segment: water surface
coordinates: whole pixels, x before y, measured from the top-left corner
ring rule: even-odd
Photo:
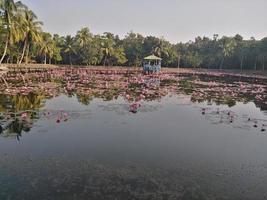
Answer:
[[[167,96],[158,101],[143,102],[136,114],[129,112],[127,102],[122,98],[110,101],[105,101],[95,98],[87,105],[81,104],[76,97],[69,97],[61,95],[46,101],[45,105],[38,112],[38,119],[34,120],[28,133],[22,130],[18,138],[15,133],[9,135],[5,134],[0,138],[1,166],[1,173],[2,197],[6,198],[10,195],[11,199],[32,198],[46,199],[50,194],[52,199],[67,197],[73,197],[76,193],[76,198],[81,199],[86,195],[93,195],[92,191],[101,193],[104,188],[117,184],[116,188],[107,189],[106,198],[124,195],[137,195],[141,198],[147,199],[152,195],[157,195],[161,200],[165,193],[169,199],[186,196],[185,191],[189,190],[188,194],[196,193],[194,198],[198,199],[214,197],[220,199],[264,199],[267,183],[267,156],[267,140],[266,133],[261,131],[261,127],[253,128],[254,122],[247,120],[251,116],[264,124],[267,116],[251,102],[246,104],[239,102],[231,109],[227,106],[203,103],[191,103],[190,96],[180,95]],[[68,120],[57,122],[58,116],[61,116],[63,112],[68,114]],[[234,121],[230,124],[229,111],[235,113]],[[73,184],[77,189],[71,190],[69,184]],[[43,114],[47,112],[51,113],[47,117]],[[206,109],[205,115],[202,112],[202,108]],[[157,194],[160,187],[162,193]],[[219,108],[221,114],[216,114]],[[171,188],[165,187],[171,183]]]

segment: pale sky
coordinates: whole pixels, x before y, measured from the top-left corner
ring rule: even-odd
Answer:
[[[173,43],[192,40],[197,36],[207,36],[211,37],[215,34],[232,36],[237,33],[241,34],[244,38],[249,38],[253,35],[257,40],[267,36],[267,0],[22,0],[22,2],[29,6],[38,16],[40,20],[44,22],[44,30],[53,33],[57,33],[61,35],[65,35],[69,34],[74,35],[76,31],[83,27],[89,27],[91,31],[95,34],[106,32],[111,32],[123,37],[130,31],[138,32],[144,35],[162,36]]]

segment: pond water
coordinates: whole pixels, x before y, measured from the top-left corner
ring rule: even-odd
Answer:
[[[136,90],[129,93],[122,92],[106,96],[110,88],[105,88],[105,92],[100,95],[82,95],[75,89],[73,93],[59,91],[54,95],[41,94],[31,91],[27,94],[7,94],[4,90],[0,96],[1,122],[3,130],[0,139],[0,199],[185,199],[267,199],[267,173],[267,133],[264,128],[267,123],[265,108],[264,83],[259,83],[263,80],[241,82],[247,88],[246,93],[238,94],[235,83],[227,81],[225,77],[220,80],[211,76],[208,82],[199,75],[197,80],[191,85],[179,76],[179,90],[173,90],[178,84],[170,84],[171,78],[160,80],[160,90],[144,97],[136,101]],[[233,88],[232,98],[219,103],[221,96],[213,98],[208,92],[213,88],[225,81],[228,83],[227,88]],[[261,100],[254,91],[259,90],[259,84],[261,84]],[[169,83],[166,92],[165,83]],[[148,91],[152,91],[151,87],[147,87]],[[163,87],[165,94],[161,93]],[[217,91],[211,91],[213,95]],[[222,96],[227,95],[227,91]]]

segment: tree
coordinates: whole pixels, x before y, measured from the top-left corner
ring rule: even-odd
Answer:
[[[262,70],[265,70],[265,60],[267,56],[267,37],[263,38],[260,42],[259,47],[261,53],[260,53],[259,57],[261,58],[262,66]]]
[[[123,40],[123,46],[127,60],[127,65],[130,66],[140,66],[143,58],[143,48],[144,38],[141,34],[130,32]]]
[[[92,42],[92,34],[90,32],[89,28],[82,28],[81,30],[77,32],[75,39],[76,40],[79,47],[82,48],[88,45],[88,44]]]
[[[47,58],[51,59],[53,54],[54,48],[53,50],[54,46],[54,42],[50,33],[43,33],[42,36],[42,42],[40,44],[40,49],[39,51],[42,56],[44,56],[44,64],[47,64]]]
[[[111,55],[111,63],[115,63],[117,65],[122,65],[126,63],[127,61],[127,59],[123,48],[121,47],[117,47],[119,48],[115,48]]]
[[[2,24],[3,24],[5,35],[5,40],[4,51],[0,60],[0,64],[2,63],[6,55],[8,47],[8,45],[19,40],[21,35],[20,34],[19,29],[20,27],[19,22],[18,18],[19,19],[20,12],[18,12],[20,7],[24,7],[24,6],[20,1],[15,3],[14,0],[0,0],[0,8],[3,18]]]
[[[37,20],[37,16],[31,10],[27,9],[24,12],[23,22],[22,23],[22,28],[24,31],[24,36],[23,41],[24,39],[24,45],[20,61],[18,62],[21,64],[23,60],[26,51],[26,63],[28,63],[28,57],[31,43],[39,43],[42,41],[41,32],[42,32],[41,25],[43,25],[43,23],[39,21],[35,21]]]
[[[104,56],[104,60],[103,65],[106,66],[107,62],[112,55],[114,51],[115,42],[114,39],[114,35],[110,33],[104,33],[103,37],[102,35],[102,40],[101,44],[102,50]]]
[[[74,46],[74,40],[69,34],[65,39],[64,43],[64,47],[63,49],[64,53],[67,53],[68,55],[69,60],[69,64],[71,65],[73,64],[72,61],[72,54],[75,54],[76,52]]]
[[[194,40],[184,43],[172,44],[162,37],[149,36],[145,37],[138,33],[130,32],[122,39],[117,35],[107,32],[100,35],[95,35],[91,33],[89,28],[83,28],[77,32],[75,36],[64,36],[54,35],[53,37],[48,33],[42,32],[42,23],[32,11],[19,1],[11,0],[0,0],[0,51],[1,53],[0,64],[4,61],[8,63],[22,63],[24,60],[27,64],[30,59],[34,62],[86,65],[116,65],[141,66],[143,58],[151,54],[154,54],[162,58],[162,67],[188,67],[217,68],[222,69],[227,65],[228,69],[261,69],[265,70],[267,54],[267,39],[257,40],[254,37],[247,40],[238,34],[232,37],[225,36],[221,37],[216,33],[212,38],[198,36]]]
[[[221,49],[222,57],[221,63],[220,66],[220,70],[222,69],[225,59],[226,58],[231,56],[234,51],[236,44],[236,42],[232,39],[234,38],[226,37],[225,36],[223,37],[219,40],[219,45]]]

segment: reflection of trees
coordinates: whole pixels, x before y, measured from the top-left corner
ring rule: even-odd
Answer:
[[[21,136],[23,131],[25,132],[29,132],[31,127],[32,127],[32,120],[37,117],[36,116],[36,112],[33,110],[37,110],[40,108],[44,106],[44,102],[45,96],[41,94],[39,94],[31,93],[27,95],[23,95],[19,94],[14,96],[8,95],[0,94],[0,112],[6,113],[10,116],[7,122],[3,117],[2,120],[3,120],[1,124],[3,125],[8,124],[6,128],[3,133],[4,138],[5,137],[15,137],[19,140]],[[28,111],[27,114],[28,117],[27,120],[21,120],[19,112],[23,112],[21,111]]]
[[[17,118],[10,122],[10,123],[7,127],[7,129],[3,132],[3,136],[6,137],[16,137],[18,141],[19,140],[20,140],[21,135],[22,137],[22,132],[29,132],[32,126],[32,122],[30,121],[21,120]]]
[[[191,96],[191,101],[194,103],[201,103],[206,102],[210,103],[210,104],[214,102],[217,105],[229,105],[227,106],[231,107],[235,106],[237,101],[242,101],[241,97],[239,100],[238,98],[236,99],[226,96],[218,96],[214,97],[210,96],[204,96],[201,98],[193,96]]]
[[[267,111],[267,106],[265,102],[259,101],[255,101],[254,99],[254,105],[255,103],[256,107],[258,107],[263,111]]]
[[[120,90],[116,88],[111,88],[109,89],[104,89],[95,91],[92,93],[88,94],[80,92],[76,94],[76,96],[79,102],[85,105],[89,105],[91,101],[95,98],[100,98],[104,100],[105,101],[110,101],[118,98],[120,94]]]
[[[43,107],[43,101],[45,97],[44,95],[31,93],[29,95],[25,96],[19,95],[13,96],[12,100],[15,106],[13,110],[17,112],[18,111],[25,110],[29,110],[38,109],[42,107]]]
[[[76,95],[79,102],[85,105],[89,105],[92,100],[93,100],[93,96],[89,94],[78,94]]]
[[[14,96],[4,95],[5,94],[0,94],[0,112],[16,112],[28,110],[33,110],[38,109],[44,106],[43,101],[45,98],[45,96],[41,94],[40,94],[31,93],[26,96],[27,95],[22,95],[18,94]]]

